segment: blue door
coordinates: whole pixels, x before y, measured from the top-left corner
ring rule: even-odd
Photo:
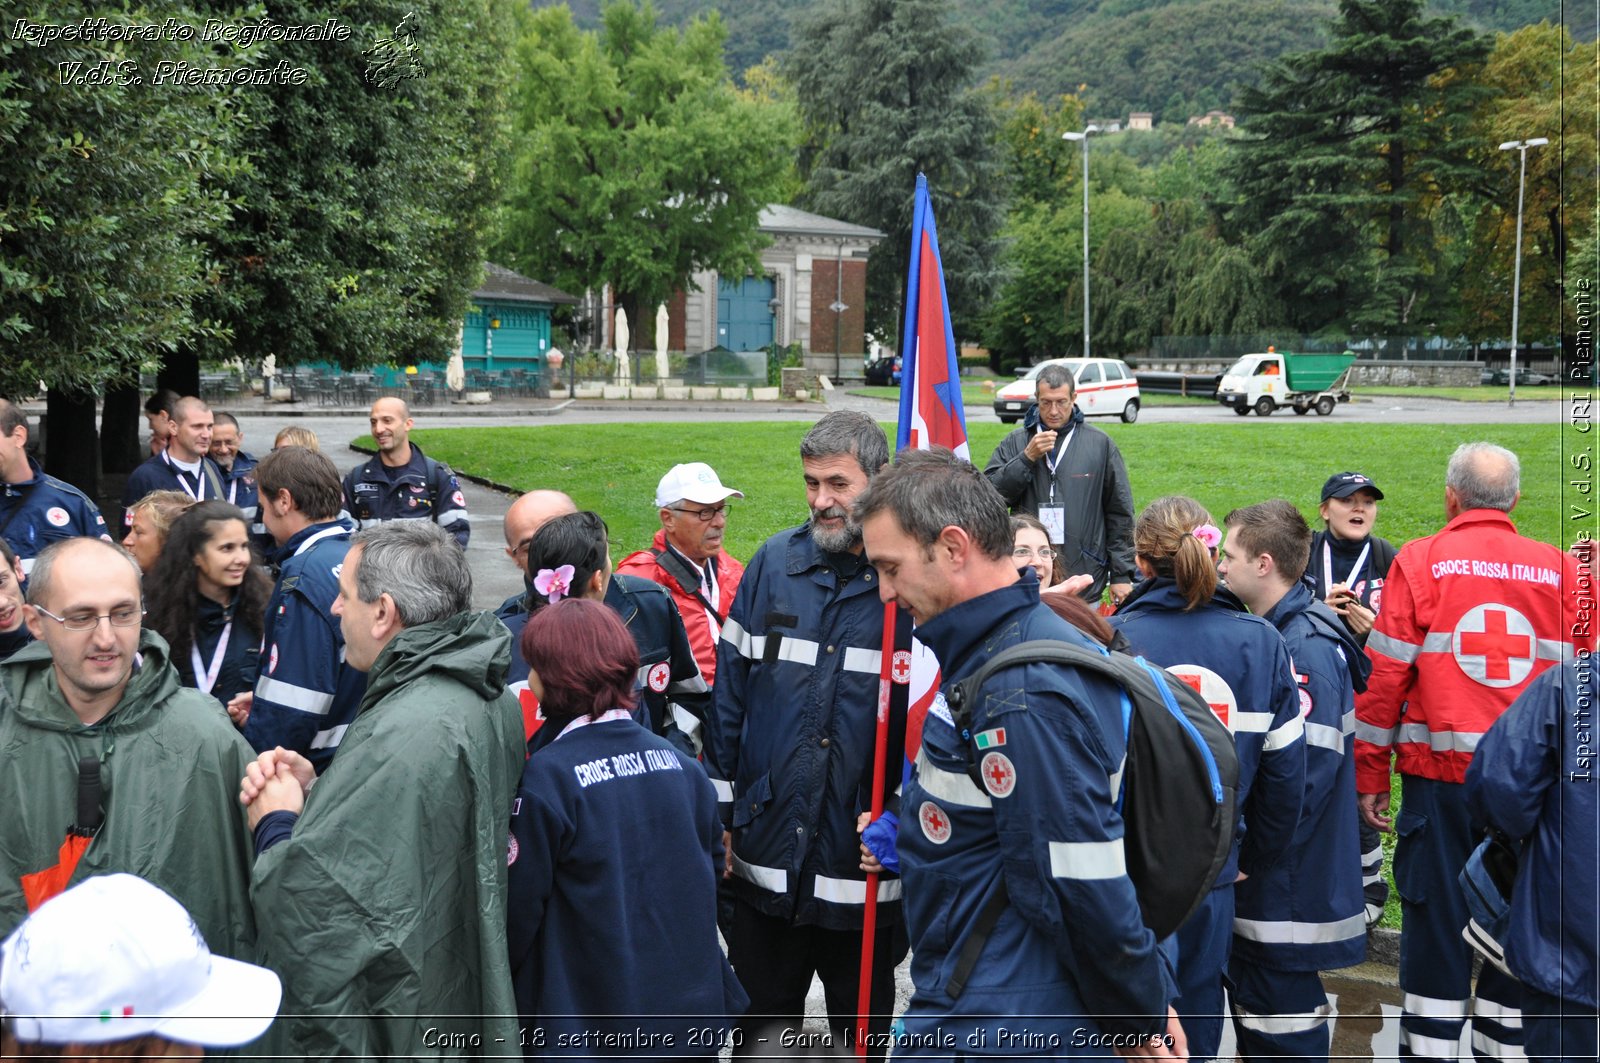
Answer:
[[[774,341],[774,316],[768,302],[775,296],[775,283],[772,277],[747,277],[737,281],[719,279],[718,298],[718,344],[736,352],[759,350],[768,346]]]

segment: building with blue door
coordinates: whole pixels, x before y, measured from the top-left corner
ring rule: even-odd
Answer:
[[[719,346],[735,351],[756,350],[773,344],[799,344],[810,367],[837,375],[841,365],[856,369],[866,349],[864,326],[867,258],[873,246],[885,237],[879,230],[817,215],[784,205],[770,205],[760,212],[760,230],[771,238],[771,245],[762,252],[763,276],[725,277],[706,270],[694,276],[697,291],[679,293],[670,304],[669,347],[694,353]]]

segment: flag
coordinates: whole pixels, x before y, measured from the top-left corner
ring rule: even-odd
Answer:
[[[902,346],[902,376],[896,451],[944,446],[963,458],[970,458],[954,337],[949,312],[934,216],[925,175],[917,175]],[[923,720],[939,689],[941,678],[937,660],[929,650],[913,639],[905,750],[907,774],[920,746]]]

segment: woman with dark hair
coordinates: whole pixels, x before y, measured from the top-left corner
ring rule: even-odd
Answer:
[[[193,505],[173,522],[153,573],[147,577],[147,627],[165,637],[183,684],[213,695],[238,725],[247,717],[256,679],[266,606],[272,590],[271,581],[251,552],[245,515],[237,507],[222,501],[210,500]]]
[[[1136,564],[1144,578],[1110,619],[1133,651],[1192,684],[1234,734],[1239,762],[1237,809],[1249,825],[1201,907],[1162,947],[1170,953],[1175,946],[1179,998],[1173,1003],[1188,1034],[1191,1059],[1204,1060],[1215,1056],[1221,1041],[1224,1006],[1224,968],[1230,953],[1234,922],[1234,881],[1267,870],[1292,843],[1305,786],[1305,752],[1300,702],[1287,648],[1272,624],[1245,611],[1238,599],[1219,587],[1216,556],[1223,536],[1208,512],[1190,497],[1168,496],[1152,501],[1137,519],[1134,534]]]
[[[614,575],[605,521],[589,510],[554,517],[539,528],[527,545],[525,613],[502,617],[513,637],[513,661],[507,680],[514,685],[526,677],[527,665],[520,652],[520,635],[530,616],[564,599],[580,598],[604,603],[621,618],[640,656],[635,680],[639,693],[634,718],[684,751],[698,755],[698,732],[708,694],[678,609],[665,588],[643,577]],[[525,706],[525,730],[534,741],[542,723],[537,716],[531,719]]]
[[[600,1044],[648,1055],[716,1058],[722,1035],[749,1004],[717,942],[716,881],[722,865],[722,830],[713,787],[698,763],[637,724],[631,714],[639,655],[619,618],[603,603],[561,596],[533,611],[521,636],[530,689],[540,700],[551,739],[528,758],[513,809],[509,864],[508,938],[516,997],[531,1055],[595,1055]]]
[[[21,564],[10,545],[4,539],[0,539],[0,662],[33,640],[26,624],[22,607],[24,599],[22,588],[24,577]]]

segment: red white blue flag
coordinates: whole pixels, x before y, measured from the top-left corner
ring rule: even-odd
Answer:
[[[963,458],[970,458],[954,336],[951,324],[934,216],[925,175],[917,175],[902,347],[902,377],[896,451],[944,446]],[[913,638],[906,740],[906,762],[909,769],[920,747],[923,721],[939,689],[941,678],[938,663],[932,652]]]

